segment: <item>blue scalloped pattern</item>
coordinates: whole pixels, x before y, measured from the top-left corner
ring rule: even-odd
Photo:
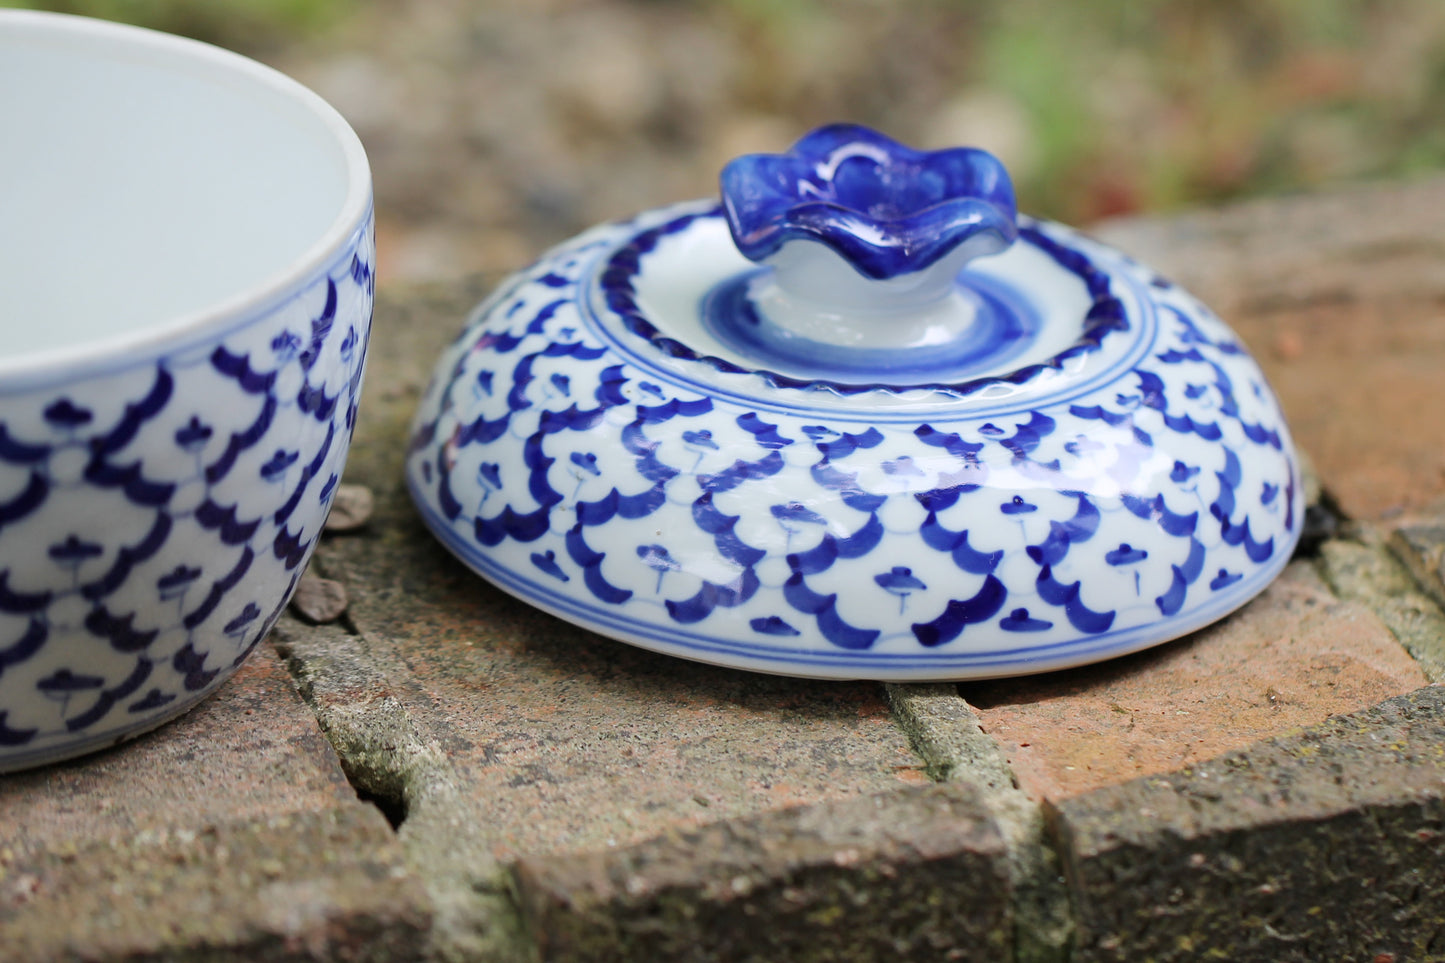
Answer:
[[[607,346],[572,299],[598,273],[610,307],[635,325],[647,325],[627,296],[638,259],[663,234],[686,229],[690,214],[641,231],[624,225],[553,252],[488,304],[444,361],[420,408],[408,462],[408,482],[428,524],[468,565],[531,602],[601,631],[695,658],[805,673],[879,675],[920,671],[959,675],[1027,670],[1049,660],[1104,657],[1176,636],[1241,605],[1279,572],[1299,534],[1299,476],[1278,408],[1259,371],[1226,327],[1177,289],[1123,262],[1112,278],[1155,300],[1160,323],[1129,368],[1082,395],[1066,386],[992,422],[949,415],[937,407],[910,424],[899,415],[870,426],[868,407],[820,407],[768,412],[656,377]],[[1071,270],[1091,273],[1090,290],[1119,304],[1090,254],[1039,226],[1028,236]],[[1109,322],[1100,330],[1134,338],[1144,333]]]
[[[71,384],[9,393],[0,400],[0,605],[0,769],[30,765],[142,731],[195,703],[231,673],[269,631],[296,585],[329,509],[355,424],[374,293],[373,246],[369,219],[326,271],[292,299],[211,343],[160,357],[141,357]]]

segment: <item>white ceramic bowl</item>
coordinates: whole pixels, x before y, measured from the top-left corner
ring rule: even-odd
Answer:
[[[48,762],[116,743],[179,715],[219,685],[263,638],[295,587],[328,511],[354,424],[372,308],[374,255],[370,173],[361,143],[338,114],[313,93],[269,68],[208,45],[101,21],[21,11],[0,11],[0,428],[0,772]]]

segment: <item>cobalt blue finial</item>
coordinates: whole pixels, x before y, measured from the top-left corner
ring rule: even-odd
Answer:
[[[829,246],[866,277],[880,281],[925,270],[969,239],[992,238],[995,243],[982,245],[997,253],[1017,239],[1015,198],[1011,181],[1002,164],[991,154],[971,147],[918,152],[864,126],[839,124],[819,128],[801,139],[785,154],[750,154],[732,160],[720,174],[721,189],[727,221],[738,250],[751,260],[760,261],[776,253],[786,242],[805,238]]]

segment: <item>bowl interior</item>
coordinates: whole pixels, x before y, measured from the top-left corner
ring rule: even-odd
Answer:
[[[370,189],[363,152],[350,129],[320,98],[274,71],[217,48],[144,30],[78,18],[0,10],[0,241],[0,368],[32,356],[149,337],[209,315],[273,297],[297,269],[364,213]]]

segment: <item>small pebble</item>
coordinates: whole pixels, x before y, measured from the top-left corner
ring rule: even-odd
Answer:
[[[372,514],[374,506],[374,495],[369,487],[358,484],[339,484],[330,511],[324,526],[326,531],[335,532],[346,532],[356,530],[365,524]]]
[[[339,582],[308,574],[303,576],[291,601],[292,608],[306,620],[316,624],[325,624],[337,620],[347,609],[348,599],[344,586]]]

